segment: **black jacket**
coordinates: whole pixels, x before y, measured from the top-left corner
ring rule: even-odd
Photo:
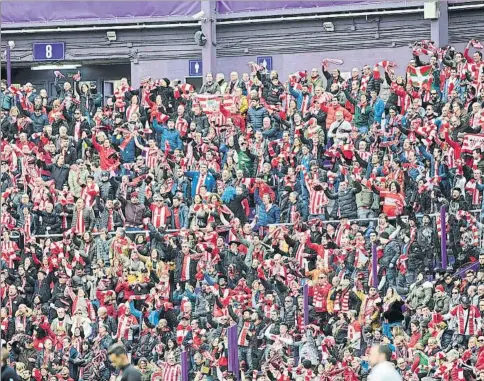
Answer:
[[[51,173],[51,179],[53,179],[55,184],[55,188],[58,190],[62,190],[63,186],[63,184],[67,182],[68,177],[70,169],[69,165],[65,165],[59,166],[55,163],[47,165],[45,165],[45,162],[40,162],[41,167],[42,166]]]
[[[333,199],[337,199],[339,207],[341,218],[357,218],[357,211],[358,209],[356,203],[356,194],[361,192],[362,188],[360,184],[354,181],[353,187],[349,187],[344,191],[340,191],[337,193],[332,193],[328,191],[325,192],[328,198]]]
[[[247,197],[243,194],[239,195],[236,195],[234,199],[227,203],[227,207],[234,213],[234,218],[238,218],[243,225],[247,221],[247,217],[245,213],[245,211],[241,203],[241,202]]]
[[[53,279],[53,272],[50,272],[41,283],[37,279],[34,286],[34,293],[35,295],[39,295],[40,298],[42,303],[46,303],[50,301],[51,297],[51,290],[50,285]]]
[[[196,130],[202,134],[202,136],[203,136],[207,135],[209,127],[209,122],[207,117],[204,113],[199,115],[192,115],[191,120],[191,121],[195,122],[196,126]]]
[[[45,234],[47,233],[52,234],[56,234],[60,233],[61,229],[61,220],[58,214],[54,210],[52,213],[48,213],[45,211],[31,211],[38,216],[38,234]],[[48,231],[47,227],[51,227]]]
[[[389,306],[387,311],[385,311],[383,315],[386,320],[391,324],[392,323],[402,322],[404,318],[402,311],[402,306],[405,304],[400,300],[399,300],[392,302]]]

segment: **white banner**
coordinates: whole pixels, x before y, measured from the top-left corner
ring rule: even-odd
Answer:
[[[472,151],[478,148],[484,149],[484,134],[467,134],[464,138],[462,149],[463,152],[468,153],[472,153]]]

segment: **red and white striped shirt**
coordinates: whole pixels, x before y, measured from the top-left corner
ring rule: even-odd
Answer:
[[[324,190],[316,190],[313,188],[314,180],[310,178],[305,169],[304,172],[304,176],[306,187],[309,193],[309,215],[315,215],[324,214],[324,208],[328,203],[328,199],[326,195]]]
[[[155,228],[158,228],[162,226],[166,226],[167,222],[171,215],[171,213],[169,209],[166,205],[164,205],[160,207],[155,205],[151,205],[150,208],[152,212],[152,223]]]
[[[476,180],[474,179],[470,179],[467,183],[465,187],[466,191],[468,191],[471,196],[471,204],[480,206],[482,201],[482,198],[481,191],[478,189]]]
[[[153,148],[145,147],[144,149],[146,166],[149,168],[155,168],[158,160],[158,155],[160,151],[158,147]]]
[[[182,264],[181,279],[179,280],[184,281],[188,281],[190,278],[190,256],[187,252],[187,254],[184,254]]]
[[[94,183],[87,185],[82,189],[81,194],[81,198],[83,198],[87,207],[92,207],[94,203],[95,199],[100,193],[98,185]]]
[[[480,313],[478,308],[472,305],[467,308],[469,309],[463,309],[462,305],[458,305],[450,311],[450,315],[456,318],[457,326],[458,333],[462,335],[475,335],[479,329],[479,325]]]
[[[176,118],[175,129],[180,133],[180,137],[182,137],[186,136],[188,129],[188,123],[184,118],[180,117]]]
[[[24,238],[26,242],[30,240],[31,236],[31,227],[32,217],[29,213],[29,215],[25,216],[23,229],[24,233]]]
[[[2,241],[0,248],[1,252],[2,259],[6,261],[9,268],[14,268],[14,260],[20,260],[20,257],[17,257],[15,253],[16,251],[20,251],[16,243],[12,241]]]
[[[162,381],[181,381],[181,366],[178,364],[171,365],[164,361],[161,365],[161,375]]]

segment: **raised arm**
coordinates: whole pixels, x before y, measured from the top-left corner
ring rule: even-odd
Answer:
[[[92,143],[94,147],[97,151],[100,151],[102,148],[102,146],[97,142],[96,137],[97,136],[96,132],[93,132],[92,137]]]

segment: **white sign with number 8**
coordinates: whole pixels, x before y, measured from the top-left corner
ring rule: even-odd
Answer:
[[[46,45],[45,48],[45,54],[46,58],[52,58],[52,45]]]

